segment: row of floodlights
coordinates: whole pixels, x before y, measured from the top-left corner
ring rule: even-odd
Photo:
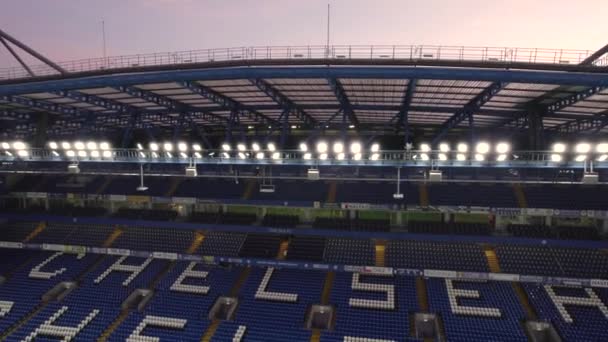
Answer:
[[[47,145],[53,155],[57,157],[60,155],[60,151],[64,152],[66,157],[73,158],[77,157],[82,158],[92,157],[90,158],[112,158],[113,156],[112,147],[110,143],[105,141],[86,141],[88,142],[80,141],[65,141],[59,142],[53,141],[49,141]]]
[[[449,153],[454,152],[456,153],[456,160],[461,161],[466,161],[469,153],[469,145],[466,143],[457,143],[455,151],[451,149],[450,145],[447,143],[440,143],[438,147],[438,151],[434,151],[429,143],[422,143],[419,147],[420,154],[414,155],[414,159],[420,159],[427,162],[431,157],[431,152],[435,153],[438,160],[443,161],[447,161],[448,159]],[[477,161],[482,161],[486,160],[487,155],[495,152],[497,161],[504,161],[508,159],[508,154],[511,150],[511,145],[506,142],[498,142],[492,150],[492,146],[489,142],[481,141],[474,146],[474,159]]]
[[[14,152],[15,153],[20,157],[24,158],[29,156],[28,148],[28,144],[25,143],[21,141],[15,141],[11,142],[0,142],[0,147],[6,155],[12,157]]]
[[[562,162],[564,158],[563,155],[569,153],[575,155],[574,160],[578,162],[584,162],[591,159],[594,155],[596,160],[602,162],[608,160],[608,143],[604,142],[595,144],[595,146],[590,143],[585,142],[581,142],[575,145],[573,149],[569,149],[566,143],[557,142],[552,145],[551,153],[552,152],[550,157],[552,162]]]

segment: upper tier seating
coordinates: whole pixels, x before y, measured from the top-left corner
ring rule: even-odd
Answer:
[[[26,221],[22,222],[16,221],[14,222],[5,222],[0,225],[0,241],[6,241],[21,242],[26,239],[29,234],[38,226],[39,222],[28,222]]]
[[[248,234],[239,252],[239,256],[243,257],[262,258],[274,258],[278,255],[279,245],[281,241],[281,237],[276,235]]]
[[[462,183],[445,183],[441,184],[428,184],[429,204],[435,206],[472,206],[502,208],[515,208],[519,207],[513,190],[511,185],[495,184],[490,185]]]
[[[543,225],[512,224],[507,227],[507,231],[514,236],[519,237],[542,238],[554,238],[568,240],[599,240],[600,236],[597,228],[585,226],[564,226],[550,227]]]
[[[69,245],[92,246],[101,246],[103,243],[112,232],[113,228],[108,225],[87,225],[58,223],[48,223],[46,228],[30,242],[39,243],[64,244]]]
[[[175,211],[171,210],[153,209],[140,209],[124,208],[120,208],[114,215],[114,216],[127,219],[138,220],[149,220],[168,221],[172,221],[176,219],[179,214]]]
[[[194,240],[194,231],[183,229],[173,229],[133,227],[126,227],[121,235],[114,242],[112,247],[146,251],[154,251],[184,253]]]
[[[335,263],[351,265],[375,265],[375,247],[373,241],[361,239],[353,239],[327,238],[324,261],[330,263]]]
[[[550,247],[539,247],[508,245],[500,245],[495,248],[503,272],[536,275],[578,277],[601,278],[608,279],[608,254],[599,250],[591,249],[560,248]]]
[[[275,227],[279,227],[292,228],[299,224],[299,217],[296,215],[278,215],[268,214],[264,216],[262,226]]]
[[[301,236],[296,236],[291,239],[289,246],[287,257],[288,260],[315,261],[319,262],[323,260],[326,241],[325,237]]]
[[[529,208],[540,208],[563,209],[569,210],[571,209],[594,210],[608,210],[608,196],[603,196],[600,194],[605,194],[607,187],[604,185],[527,185],[523,187],[527,202]]]
[[[246,234],[237,233],[215,232],[212,231],[206,234],[202,244],[196,253],[209,256],[219,256],[234,257],[238,256],[240,250],[246,238]]]
[[[549,227],[544,225],[515,224],[509,224],[507,227],[507,231],[511,234],[516,237],[542,238],[557,238],[557,235],[555,231]]]
[[[379,219],[375,220],[367,219],[359,219],[337,218],[316,217],[313,226],[314,228],[350,231],[367,231],[388,232],[390,229],[390,220],[386,219]]]
[[[391,267],[408,268],[415,268],[449,270],[467,271],[488,272],[488,267],[484,253],[480,246],[475,244],[459,243],[449,243],[406,240],[387,241],[386,252],[386,265]]]
[[[489,235],[491,230],[490,226],[488,224],[472,223],[454,223],[432,222],[423,222],[411,221],[408,225],[408,231],[412,233],[448,234],[467,235]]]

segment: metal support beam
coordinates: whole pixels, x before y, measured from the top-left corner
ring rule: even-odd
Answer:
[[[601,57],[606,54],[608,54],[608,44],[607,44],[588,57],[579,64],[582,65],[591,65],[597,60]]]
[[[67,71],[47,58],[42,55],[31,48],[5,32],[0,29],[0,37],[5,39],[23,50],[47,65],[64,75],[68,73]]]
[[[180,82],[181,85],[188,89],[223,107],[225,110],[238,111],[261,124],[279,125],[281,123],[255,110],[244,110],[242,104],[210,88],[195,82],[186,81],[184,82]]]
[[[122,141],[121,139],[121,144],[122,148],[127,148],[131,141],[132,133],[132,132],[135,127],[138,120],[138,114],[136,113],[132,113],[130,117],[129,123],[128,125],[124,127]]]
[[[404,134],[404,148],[409,142],[409,122],[408,115],[411,105],[412,100],[415,93],[417,83],[417,79],[410,79],[408,83],[406,91],[398,114],[399,118],[398,127],[402,127]]]
[[[567,122],[548,128],[547,127],[547,131],[562,133],[577,133],[589,131],[593,131],[597,132],[608,126],[608,113],[601,113],[603,114],[598,114],[591,117],[583,118]]]
[[[56,113],[74,118],[86,119],[90,114],[94,114],[94,112],[73,107],[58,104],[46,101],[17,96],[2,96],[0,100],[12,103],[31,108],[40,109],[44,111]]]
[[[0,41],[14,58],[18,61],[21,66],[27,71],[30,76],[36,76],[33,72],[29,67],[22,59],[2,37],[1,35],[0,37]]]
[[[544,150],[543,118],[542,109],[538,108],[536,110],[532,108],[528,116],[528,130],[529,144],[529,148],[533,150]]]
[[[356,126],[359,126],[359,121],[354,112],[352,105],[347,96],[343,87],[337,79],[338,78],[329,78],[328,81],[330,87],[334,93],[344,112],[348,116],[350,123]]]
[[[481,107],[491,100],[493,96],[505,87],[507,83],[503,82],[494,82],[471,100],[462,108],[446,121],[442,125],[432,141],[432,145],[436,145],[451,129],[459,125],[464,120],[475,114]]]
[[[251,79],[250,82],[256,86],[263,92],[272,99],[283,109],[287,108],[293,110],[293,115],[303,123],[303,125],[310,126],[318,125],[318,121],[299,106],[297,105],[286,96],[266,81],[262,79]]]
[[[131,96],[140,98],[145,100],[167,108],[175,112],[195,112],[200,114],[199,117],[201,117],[205,120],[211,123],[220,123],[225,124],[228,122],[228,118],[212,113],[212,112],[184,104],[178,101],[162,95],[159,95],[149,91],[129,86],[119,86],[121,87],[114,88]]]

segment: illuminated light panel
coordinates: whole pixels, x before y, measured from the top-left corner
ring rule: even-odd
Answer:
[[[188,150],[188,146],[185,142],[182,142],[178,143],[178,150],[181,152],[186,152]]]
[[[466,155],[464,154],[459,154],[461,153],[457,154],[457,156],[456,156],[458,161],[465,161],[466,159]]]
[[[231,151],[231,147],[228,143],[224,143],[223,145],[222,143],[222,150],[227,151]]]
[[[242,143],[238,143],[240,144],[237,144],[237,150],[242,152],[246,151],[246,145]]]
[[[380,148],[380,145],[377,143],[375,143],[371,145],[370,151],[374,153],[375,153],[379,152]]]
[[[7,142],[2,142],[1,145],[3,149],[10,149],[10,144]]]
[[[14,150],[23,150],[27,148],[26,144],[20,141],[16,141],[12,143]]]
[[[99,144],[99,148],[102,150],[109,150],[111,147],[109,143],[107,142],[102,142]]]
[[[353,159],[358,161],[359,160],[363,159],[362,158],[362,154],[360,153],[356,153],[355,155],[354,153]]]
[[[61,146],[64,150],[69,150],[71,148],[71,144],[68,142],[63,142],[62,141]]]
[[[374,153],[370,156],[370,160],[375,161],[379,160],[380,155],[378,154],[380,153]]]
[[[475,149],[478,154],[485,154],[489,152],[490,150],[490,145],[486,142],[480,142],[476,145],[476,149]],[[476,158],[477,160],[477,157]]]
[[[98,150],[94,150],[90,152],[92,158],[99,158],[100,156],[100,152]]]
[[[29,154],[27,150],[22,150],[24,149],[17,151],[17,155],[22,158],[24,158],[28,156]]]
[[[275,144],[271,142],[272,143],[268,143],[267,146],[268,151],[272,152],[276,151],[276,146]]]
[[[505,142],[501,142],[496,145],[496,152],[500,154],[505,154],[509,152],[511,147],[509,146],[511,145]]]
[[[608,153],[608,143],[600,143],[596,145],[596,151],[599,153]]]
[[[97,143],[93,141],[91,141],[87,142],[87,146],[86,144],[88,150],[96,150],[98,149],[98,145]]]
[[[361,143],[357,142],[354,142],[350,144],[350,152],[354,154],[357,154],[361,153],[362,149]]]
[[[608,159],[608,155],[605,154],[600,156],[597,158],[597,162],[598,161],[602,162],[607,160]]]
[[[49,148],[54,149],[52,150],[56,150],[58,148],[58,144],[56,142],[52,141],[48,143]]]
[[[341,142],[335,142],[333,146],[333,152],[337,154],[342,153],[343,153],[344,149],[344,144]]]
[[[483,161],[485,160],[485,156],[482,154],[479,153],[475,154],[475,160],[478,161]]]
[[[239,151],[238,156],[240,159],[245,159],[246,157],[245,153],[241,152],[240,153]]]
[[[88,156],[86,155],[88,155],[86,151],[82,150],[80,150],[77,152],[78,156],[79,157],[84,158]]]
[[[584,154],[589,153],[591,149],[591,145],[588,143],[580,143],[575,146],[575,152],[577,153]]]
[[[344,160],[345,158],[345,153],[338,153],[337,157],[335,158],[338,160]]]
[[[265,157],[263,152],[259,152],[257,153],[256,154],[256,159],[264,159],[264,157]]]
[[[328,149],[328,146],[326,142],[318,142],[316,148],[317,146],[317,152],[320,153],[326,153]]]
[[[587,156],[585,155],[578,155],[577,157],[576,155],[575,161],[578,162],[582,162],[586,160],[587,158]]]
[[[423,152],[420,156],[421,160],[426,161],[428,161],[430,159],[428,154],[424,153]]]
[[[322,153],[319,155],[319,159],[322,160],[326,160],[328,158],[328,154],[326,153]]]
[[[85,148],[85,144],[82,142],[78,141],[74,143],[74,148],[78,150],[84,150]]]
[[[173,151],[173,144],[171,143],[164,143],[163,148],[165,151],[169,152]]]
[[[308,145],[305,143],[300,143],[299,146],[300,151],[303,152],[307,152],[308,150]]]
[[[563,153],[565,152],[567,147],[566,144],[562,143],[554,143],[552,147],[552,151],[556,153]]]
[[[505,161],[507,159],[507,155],[505,154],[501,154],[497,156],[497,161]]]
[[[420,145],[420,150],[423,152],[430,152],[431,150],[431,148],[429,144],[425,143],[424,143]]]
[[[444,153],[446,153],[450,151],[450,149],[449,144],[445,143],[441,143],[439,146],[439,150]]]
[[[438,155],[438,159],[441,161],[446,161],[448,159],[446,154],[444,153],[439,153]]]
[[[180,156],[183,160],[184,159],[188,158],[187,154],[183,152],[180,152]]]
[[[252,146],[252,150],[256,152],[260,151],[260,149],[261,149],[259,144],[257,143],[253,143]]]
[[[554,162],[561,162],[563,158],[562,157],[560,154],[552,154],[551,157],[551,161]]]
[[[309,152],[308,152],[304,154],[303,157],[304,160],[310,160],[312,158],[312,154]]]
[[[202,150],[202,148],[200,144],[193,144],[192,147],[193,150],[197,152],[203,151]]]
[[[279,160],[281,158],[281,154],[278,152],[274,152],[272,155],[272,159],[275,160]]]
[[[76,154],[75,151],[71,150],[67,150],[66,152],[66,156],[71,157],[75,157]]]
[[[104,150],[102,154],[104,158],[111,158],[112,156],[112,152],[108,150]],[[157,153],[153,152],[153,156]]]
[[[158,151],[159,149],[159,145],[156,143],[150,143],[149,146],[150,150],[154,151]]]
[[[465,153],[468,152],[468,145],[465,143],[459,143],[457,146],[457,151],[461,153]]]

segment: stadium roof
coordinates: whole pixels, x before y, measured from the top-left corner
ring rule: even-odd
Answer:
[[[312,129],[352,126],[360,132],[397,128],[401,133],[423,127],[436,142],[452,129],[521,130],[542,122],[541,129],[553,133],[608,132],[608,58],[605,49],[599,52],[535,49],[419,46],[308,46],[304,47],[265,47],[207,50],[91,59],[57,64],[58,69],[44,65],[27,69],[0,69],[0,118],[5,136],[16,137],[34,134],[41,113],[49,113],[47,135],[57,137],[72,134],[107,134],[136,129],[158,127],[206,130],[218,127],[238,130],[250,126],[267,130],[299,128]]]

